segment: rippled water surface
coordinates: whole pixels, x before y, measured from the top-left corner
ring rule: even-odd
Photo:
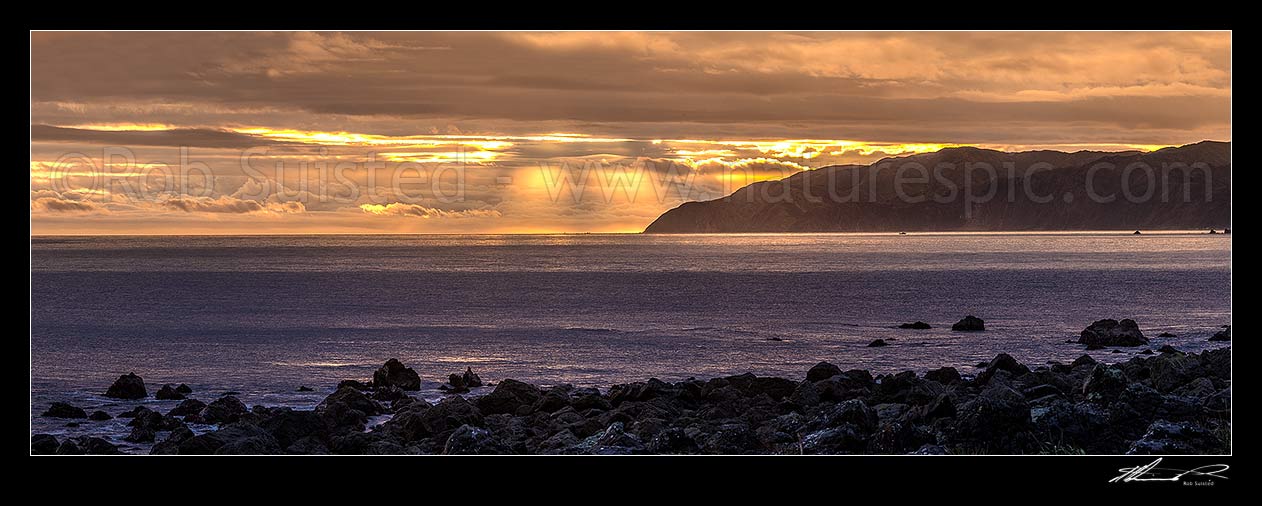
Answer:
[[[969,374],[971,365],[1005,351],[1030,364],[1072,359],[1084,353],[1082,345],[1065,343],[1097,318],[1135,318],[1153,342],[1191,351],[1217,345],[1205,341],[1221,325],[1230,324],[1231,236],[1198,234],[1102,234],[708,235],[129,237],[38,237],[32,239],[32,423],[36,432],[126,435],[123,419],[64,428],[65,421],[38,417],[52,400],[117,414],[135,405],[99,396],[117,375],[135,370],[154,391],[163,383],[188,383],[207,402],[226,390],[240,392],[245,403],[312,407],[342,378],[366,379],[385,359],[396,356],[422,373],[429,398],[446,375],[471,366],[485,378],[600,386],[652,377],[670,380],[751,372],[797,378],[819,360],[881,373],[952,365]],[[987,332],[958,334],[948,327],[966,313],[984,318]],[[1092,351],[1098,360],[1124,360],[1140,349]],[[893,328],[919,319],[936,328],[918,331]],[[887,348],[866,347],[876,337],[889,341]],[[300,384],[315,388],[314,393],[296,393]],[[148,400],[164,410],[175,403]],[[1179,337],[1155,338],[1163,330]]]

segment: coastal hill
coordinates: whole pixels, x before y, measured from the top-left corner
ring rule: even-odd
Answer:
[[[845,232],[1196,229],[1230,228],[1230,142],[1207,141],[1148,152],[1049,151],[1005,152],[968,147],[948,148],[936,152],[884,159],[870,165],[831,166],[800,172],[783,179],[753,183],[721,199],[685,203],[664,213],[645,229],[645,233]]]

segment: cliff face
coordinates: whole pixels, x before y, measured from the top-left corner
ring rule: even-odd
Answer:
[[[974,148],[951,148],[932,153],[886,159],[867,166],[834,166],[801,172],[784,179],[751,184],[722,199],[685,203],[659,216],[644,233],[839,232],[1190,229],[1230,227],[1230,142],[1204,142],[1150,152],[1074,152],[1038,151],[1010,153]]]

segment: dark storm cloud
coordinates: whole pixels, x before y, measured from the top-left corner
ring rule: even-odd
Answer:
[[[238,133],[207,129],[177,129],[153,131],[119,131],[70,128],[47,125],[31,125],[31,141],[48,142],[68,142],[120,146],[177,146],[242,149],[283,144],[266,139]]]

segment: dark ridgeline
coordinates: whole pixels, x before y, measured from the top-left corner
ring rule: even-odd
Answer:
[[[753,183],[724,198],[701,202],[687,202],[665,213],[646,228],[645,233],[832,232],[1088,230],[1181,229],[1225,228],[1230,226],[1230,142],[1205,142],[1148,152],[1036,151],[1013,153],[967,147],[944,149],[938,152],[886,159],[868,166],[855,165],[833,166],[797,173],[784,180]],[[1122,191],[1122,176],[1128,176],[1130,194],[1140,198],[1155,184],[1152,197],[1131,203]],[[981,197],[995,191],[993,199],[971,203],[971,213],[965,213],[965,182],[970,194]],[[906,169],[902,176],[902,199],[895,189],[898,167],[915,162],[926,170]],[[966,172],[965,164],[987,163],[997,171],[993,178],[980,168]],[[1112,202],[1097,203],[1088,194],[1088,175],[1095,195],[1115,197]],[[1140,168],[1126,172],[1126,168],[1137,161],[1151,167],[1151,174]],[[1209,170],[1180,168],[1178,164],[1204,163]],[[1010,177],[1005,162],[1016,167]],[[938,178],[933,171],[938,166],[944,167]],[[1094,168],[1098,164],[1111,164],[1113,168]],[[1207,178],[1211,197],[1205,198]],[[949,199],[952,184],[956,191]]]

